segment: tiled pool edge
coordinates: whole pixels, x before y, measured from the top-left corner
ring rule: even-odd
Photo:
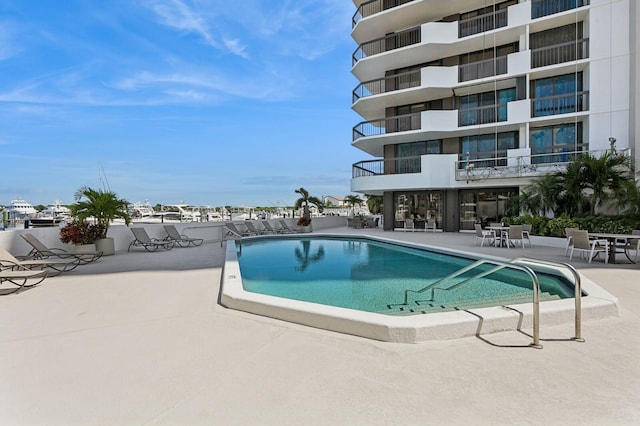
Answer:
[[[286,299],[244,291],[236,251],[235,241],[227,241],[226,255],[221,284],[222,288],[221,303],[225,307],[308,326],[384,341],[402,343],[417,343],[430,340],[445,340],[517,329],[519,323],[524,331],[532,327],[532,303],[513,305],[509,308],[501,307],[482,308],[465,311],[449,312],[409,316],[391,316]],[[583,289],[588,295],[582,299],[582,321],[618,316],[617,298],[581,275]],[[564,299],[540,303],[541,338],[545,339],[543,327],[574,322],[574,299]],[[363,238],[425,248],[430,246],[400,242],[395,240],[359,235]],[[473,256],[477,255],[449,249],[443,249],[449,252]],[[314,234],[314,236],[341,236],[325,234]],[[478,330],[481,318],[483,326]]]

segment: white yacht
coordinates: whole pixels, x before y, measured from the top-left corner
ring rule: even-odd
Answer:
[[[37,210],[28,202],[19,197],[16,199],[11,201],[11,205],[6,207],[5,211],[8,211],[11,219],[21,219],[33,217],[37,214]]]
[[[71,210],[60,201],[57,200],[47,206],[47,208],[31,217],[30,220],[33,226],[57,226],[61,222],[71,220]]]

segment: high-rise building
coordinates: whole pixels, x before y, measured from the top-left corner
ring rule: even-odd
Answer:
[[[471,230],[477,221],[498,221],[506,213],[511,199],[535,178],[547,172],[561,170],[579,153],[587,151],[597,155],[608,149],[630,155],[637,161],[640,139],[638,31],[639,7],[633,0],[353,0],[357,9],[353,19],[352,37],[358,45],[352,57],[352,73],[360,83],[353,91],[352,107],[363,119],[353,129],[353,145],[372,157],[353,165],[352,191],[383,196],[384,229],[402,228],[406,218],[414,219],[417,227],[433,218],[444,231]]]

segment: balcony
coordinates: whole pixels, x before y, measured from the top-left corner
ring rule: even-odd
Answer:
[[[357,125],[353,128],[353,142],[364,137],[378,136],[398,132],[417,130],[421,130],[421,119],[422,113],[413,113],[415,114],[410,114],[362,122]]]
[[[364,3],[360,5],[355,13],[352,18],[352,28],[354,28],[361,19],[365,18],[386,10],[414,1],[415,0],[372,0]]]
[[[461,127],[507,121],[507,103],[498,104],[461,109],[458,110],[458,126]]]
[[[531,99],[531,109],[532,117],[539,117],[588,111],[589,109],[588,96],[590,92],[587,91],[536,98]]]
[[[473,80],[505,74],[507,73],[507,56],[501,56],[503,57],[494,58],[462,65],[459,66],[458,82],[463,82]]]
[[[531,68],[536,68],[548,66],[585,59],[589,57],[589,38],[585,38],[580,40],[567,42],[535,49],[531,49]]]
[[[411,29],[396,33],[380,38],[366,42],[360,45],[352,55],[352,65],[355,65],[359,60],[388,51],[397,49],[419,43],[421,42],[421,27],[417,27]]]
[[[402,174],[421,173],[422,169],[421,164],[421,156],[416,156],[412,157],[408,157],[381,159],[363,161],[353,164],[352,169],[352,178],[356,178],[366,176],[372,176],[396,174]]]
[[[489,13],[459,21],[458,24],[458,37],[461,38],[476,34],[490,31],[499,28],[508,26],[508,9],[503,9],[498,11]]]
[[[352,102],[354,103],[363,97],[367,97],[398,90],[399,90],[421,86],[421,70],[415,70],[406,73],[398,74],[362,83],[352,92]]]
[[[555,14],[582,7],[587,6],[590,4],[589,0],[531,0],[531,18],[534,19]]]

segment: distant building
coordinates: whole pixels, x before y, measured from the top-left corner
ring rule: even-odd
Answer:
[[[326,207],[341,207],[345,206],[345,197],[343,196],[324,196],[322,200]]]
[[[352,92],[352,107],[363,119],[353,129],[353,145],[374,158],[353,164],[351,187],[353,192],[383,196],[384,229],[400,228],[407,217],[419,220],[436,219],[438,228],[448,231],[471,230],[476,221],[499,221],[506,213],[510,200],[535,178],[547,172],[561,170],[580,152],[591,152],[597,155],[605,150],[629,153],[638,163],[640,136],[640,101],[638,43],[639,2],[615,0],[493,0],[353,0],[357,9],[353,19],[352,37],[358,45],[352,57],[352,74],[361,82]]]

